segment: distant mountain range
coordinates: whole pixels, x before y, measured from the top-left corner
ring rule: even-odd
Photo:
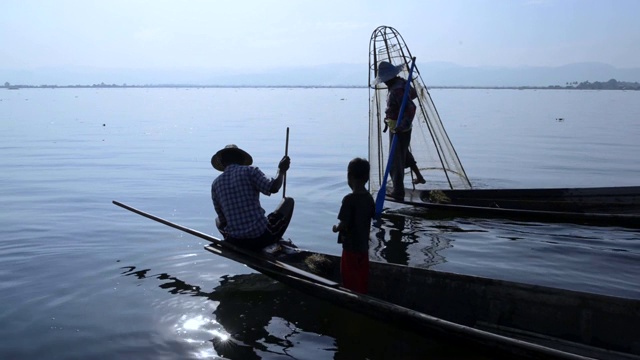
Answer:
[[[87,85],[99,84],[132,85],[208,85],[231,86],[368,86],[368,66],[364,64],[331,64],[320,66],[272,69],[259,72],[248,69],[244,71],[225,72],[202,69],[153,70],[149,69],[102,69],[80,68],[47,68],[31,70],[14,70],[0,69],[0,86],[7,83],[14,85]],[[418,69],[427,87],[507,87],[528,86],[533,87],[564,86],[568,83],[590,81],[607,81],[611,79],[628,82],[640,82],[640,68],[618,68],[604,63],[578,63],[555,67],[471,67],[441,62],[418,64]]]

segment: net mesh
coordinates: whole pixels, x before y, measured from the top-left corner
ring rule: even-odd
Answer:
[[[417,66],[415,66],[411,81],[418,94],[417,98],[413,100],[416,105],[416,114],[414,118],[410,150],[413,155],[422,174],[426,180],[426,184],[411,185],[415,188],[432,189],[471,189],[472,187],[462,165],[441,121],[439,114],[423,81]],[[404,69],[398,76],[408,79],[412,56],[402,37],[394,28],[380,25],[373,33],[370,41],[369,54],[369,159],[371,163],[370,188],[371,192],[377,192],[382,184],[389,156],[389,134],[383,133],[387,93],[385,83],[375,84],[378,64],[383,60],[395,65],[404,65]],[[415,176],[408,167],[405,171],[405,187]],[[394,186],[388,177],[388,186]]]

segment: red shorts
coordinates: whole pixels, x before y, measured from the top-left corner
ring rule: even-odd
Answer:
[[[368,292],[369,262],[368,252],[354,252],[343,250],[341,260],[341,272],[343,284],[344,287],[353,291],[365,294]]]

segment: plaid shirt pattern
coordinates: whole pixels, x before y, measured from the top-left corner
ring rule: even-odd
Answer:
[[[274,179],[268,177],[257,167],[232,164],[226,167],[224,172],[213,181],[211,188],[211,194],[214,208],[220,220],[226,224],[225,230],[226,236],[239,239],[254,238],[260,236],[267,229],[267,219],[265,215],[265,210],[261,207],[259,198],[260,194],[271,195],[270,189]]]

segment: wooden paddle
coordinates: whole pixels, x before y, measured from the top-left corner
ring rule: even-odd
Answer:
[[[393,160],[397,139],[395,133],[392,138],[388,161],[382,183],[376,198],[375,211],[375,217],[379,219],[382,211],[386,193],[387,180]],[[412,80],[412,74],[415,67],[415,57],[413,57],[403,97],[397,121],[396,128],[400,127],[404,112],[409,96]]]

